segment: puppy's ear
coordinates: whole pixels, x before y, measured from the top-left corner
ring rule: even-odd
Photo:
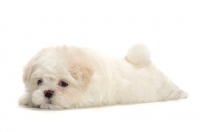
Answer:
[[[89,68],[88,64],[81,62],[83,63],[71,64],[70,63],[70,67],[69,71],[74,79],[76,80],[83,86],[87,85],[90,81],[90,78],[93,73],[93,70],[90,68]]]
[[[67,66],[69,69],[69,71],[73,78],[83,87],[87,85],[90,81],[90,79],[93,73],[93,70],[91,64],[91,60],[89,60],[89,58],[85,52],[85,50],[81,48],[73,47],[73,46],[66,49],[67,57]]]
[[[23,81],[24,83],[29,82],[32,71],[32,65],[28,64],[24,67],[24,69],[23,73],[24,71],[23,76]]]
[[[23,75],[23,81],[25,84],[30,82],[30,79],[35,67],[36,67],[38,56],[37,56],[33,58],[32,58],[24,68],[23,71],[24,72]]]

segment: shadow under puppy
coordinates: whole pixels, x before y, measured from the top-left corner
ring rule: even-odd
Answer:
[[[130,48],[125,58],[120,58],[122,59],[107,56],[87,48],[61,46],[55,47],[44,48],[30,60],[24,69],[23,80],[26,88],[26,92],[19,100],[19,104],[28,106],[46,109],[57,109],[72,108],[87,107],[109,105],[119,104],[138,103],[171,100],[186,98],[188,94],[181,90],[167,77],[158,69],[153,65],[150,59],[150,54],[146,46],[142,45],[136,45]]]

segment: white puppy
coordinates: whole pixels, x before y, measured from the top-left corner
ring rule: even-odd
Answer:
[[[143,45],[134,45],[128,52],[127,56],[123,59],[119,59],[103,55],[90,49],[75,47],[59,46],[61,47],[52,47],[43,49],[34,57],[29,61],[24,70],[23,79],[26,88],[26,92],[19,100],[19,104],[27,106],[48,109],[59,109],[70,108],[87,107],[119,104],[138,103],[171,100],[183,98],[187,98],[187,94],[178,88],[175,84],[153,65],[150,59],[150,55],[148,49]]]

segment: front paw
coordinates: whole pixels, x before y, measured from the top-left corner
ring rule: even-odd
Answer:
[[[19,99],[18,101],[19,105],[30,106],[31,106],[31,103],[30,94],[26,93],[27,94],[22,95]]]

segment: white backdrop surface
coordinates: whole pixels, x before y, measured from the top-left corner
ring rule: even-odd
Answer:
[[[37,0],[33,1],[21,0],[16,1],[8,0],[0,0],[0,78],[1,82],[0,91],[0,132],[17,132],[41,132],[63,132],[61,131],[70,132],[91,131],[96,132],[100,131],[137,132],[144,131],[161,132],[200,132],[200,80],[200,1],[196,0],[153,0],[149,1],[121,0],[59,0],[51,1]],[[57,45],[73,45],[85,47],[90,47],[110,55],[118,57],[124,57],[129,47],[136,43],[143,43],[147,45],[151,52],[151,57],[154,63],[181,88],[189,93],[189,98],[183,100],[153,103],[127,105],[80,109],[56,111],[34,109],[19,107],[17,102],[24,90],[24,86],[22,82],[22,69],[28,60],[43,47]]]

